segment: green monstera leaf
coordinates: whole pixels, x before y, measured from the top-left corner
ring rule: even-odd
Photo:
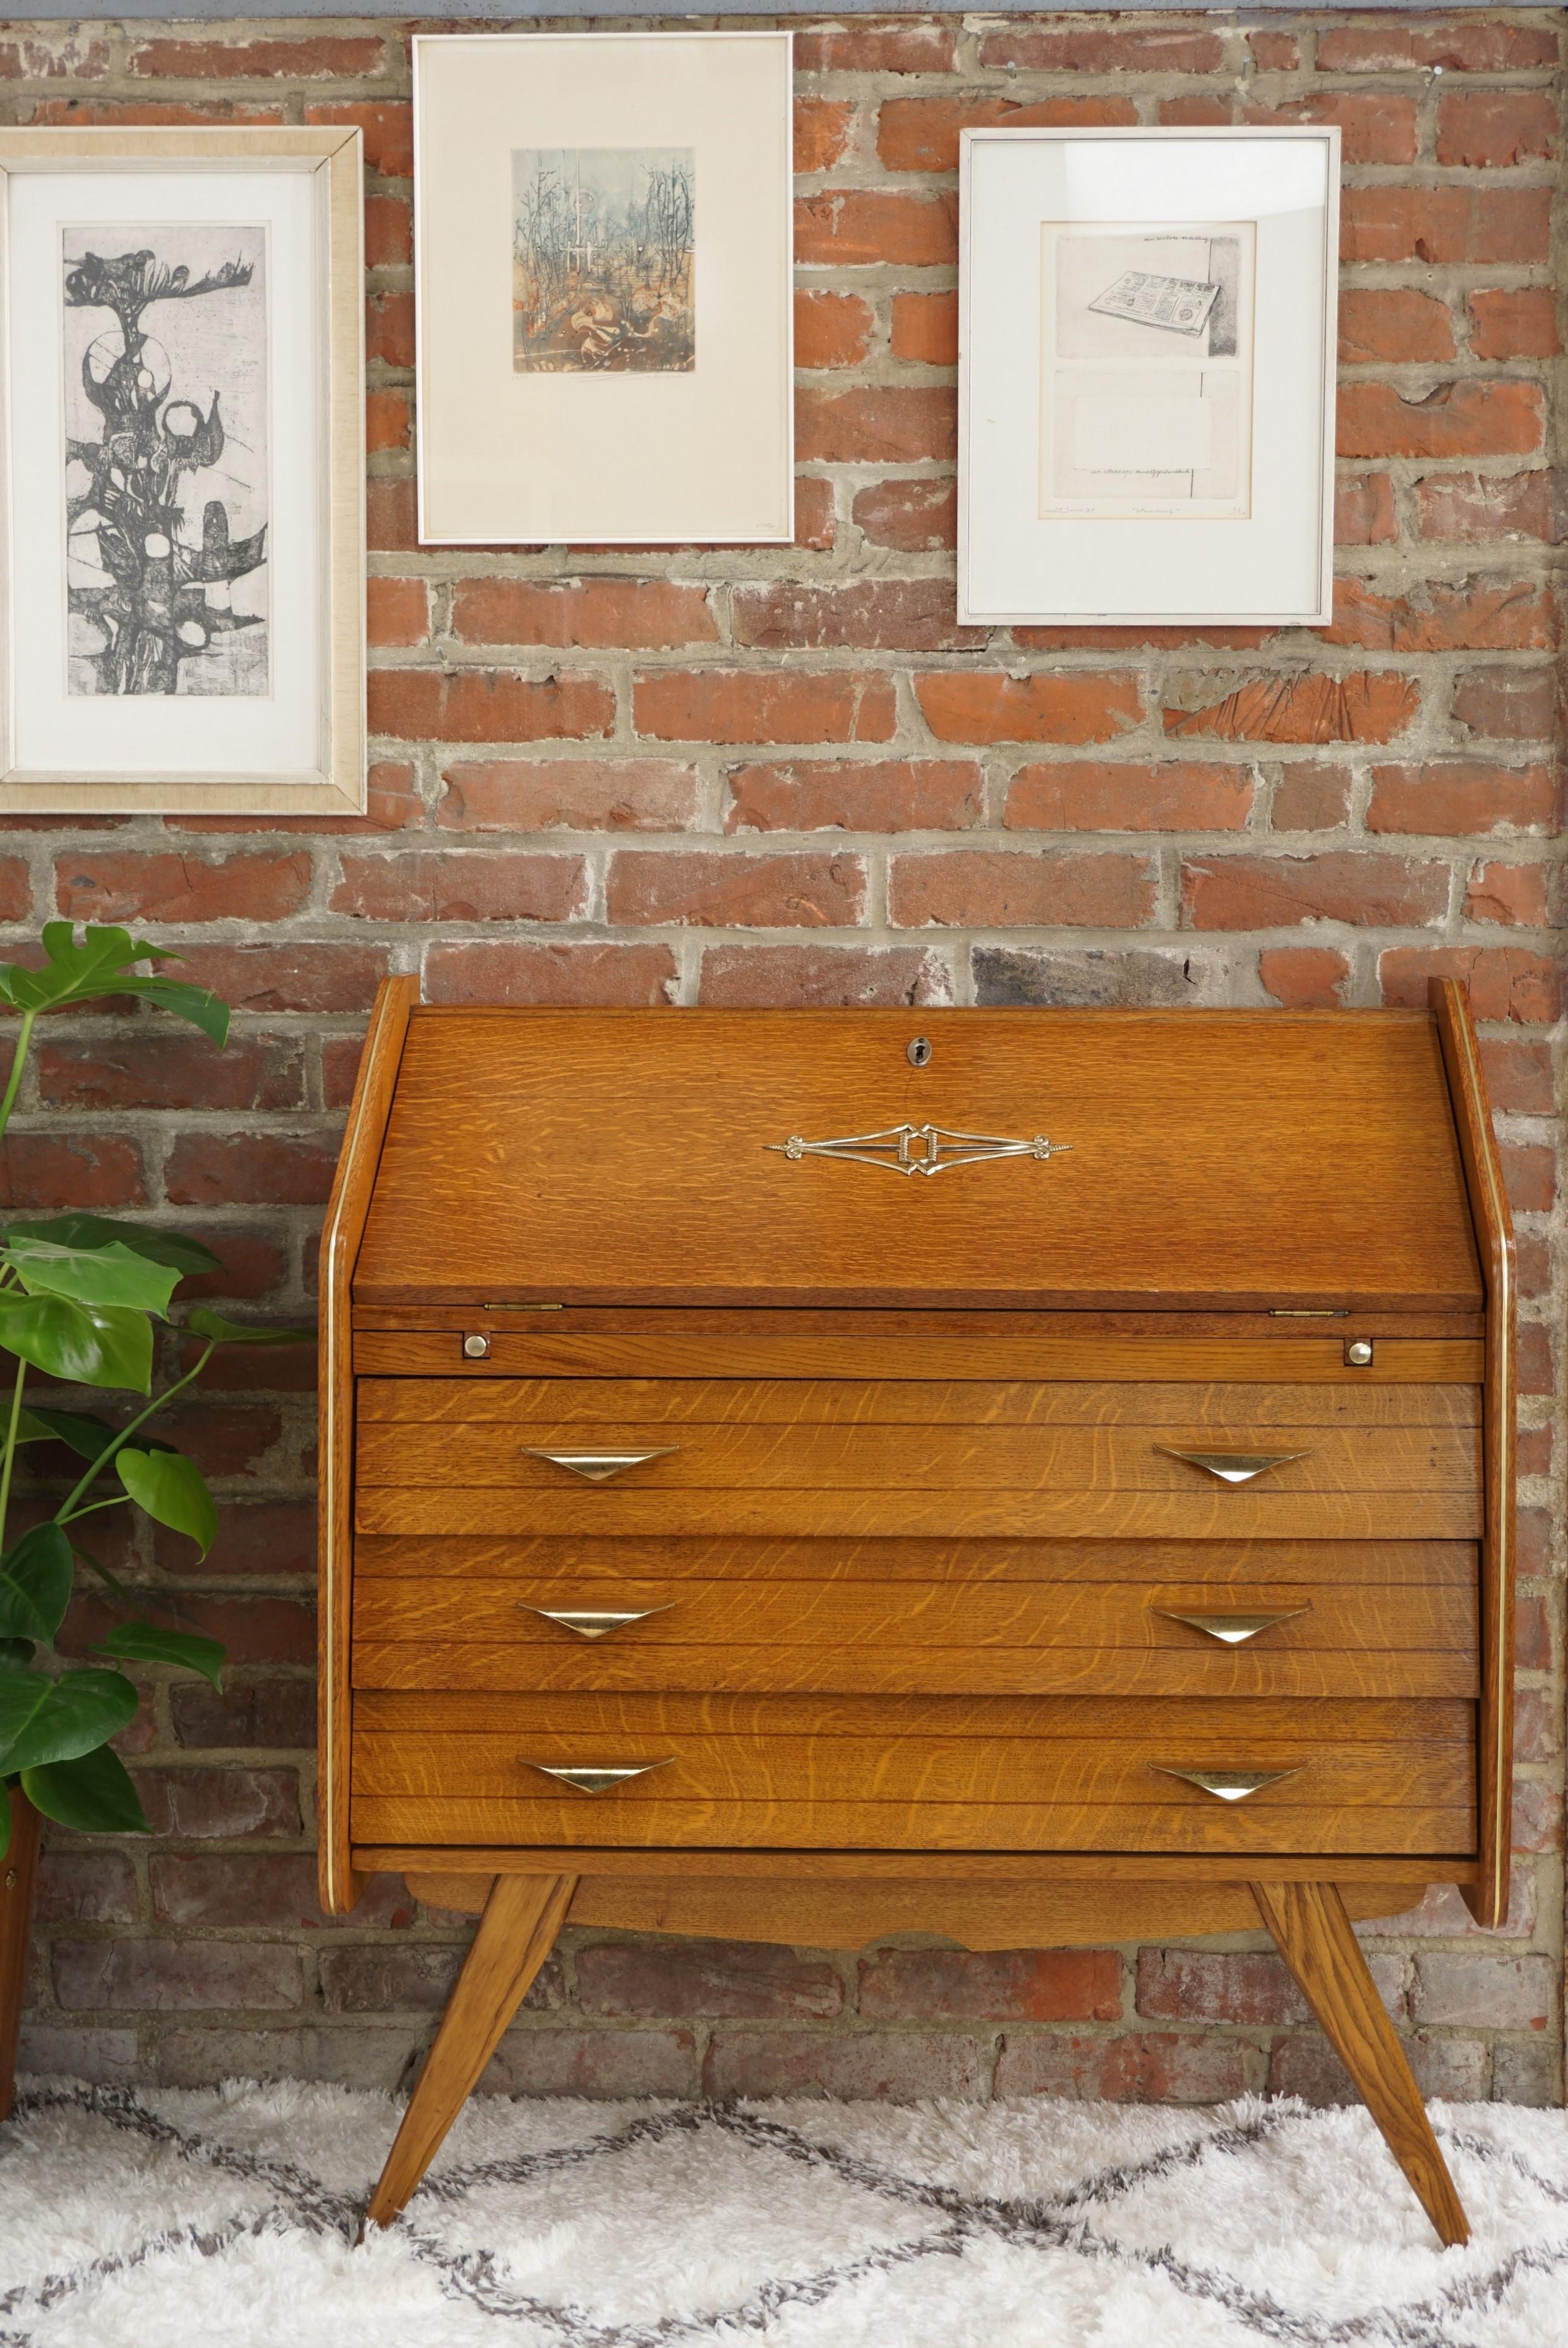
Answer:
[[[111,1654],[122,1660],[160,1663],[196,1673],[208,1679],[214,1687],[221,1687],[225,1651],[220,1642],[201,1635],[162,1628],[141,1619],[117,1627],[93,1652]]]
[[[79,1212],[69,1212],[57,1217],[19,1219],[6,1226],[5,1242],[26,1238],[45,1241],[65,1248],[97,1249],[117,1241],[151,1262],[170,1266],[181,1274],[201,1274],[222,1269],[222,1260],[203,1243],[182,1232]]]
[[[128,1446],[115,1455],[114,1466],[129,1495],[157,1522],[192,1538],[204,1557],[217,1534],[217,1510],[200,1470],[184,1456],[173,1450],[149,1450]]]
[[[226,1040],[229,1007],[208,991],[183,983],[135,972],[134,964],[181,959],[176,953],[132,937],[125,929],[113,925],[87,925],[78,943],[74,923],[56,921],[44,925],[41,935],[46,960],[37,971],[17,964],[0,966],[0,998],[25,1013],[36,1013],[70,1004],[123,994],[150,1001],[193,1024],[221,1046]]]
[[[280,1328],[263,1327],[238,1323],[206,1307],[199,1306],[191,1310],[187,1324],[192,1332],[218,1342],[275,1346],[315,1342],[318,1333],[314,1325]]]
[[[0,1638],[52,1643],[69,1601],[73,1576],[71,1546],[60,1526],[46,1522],[26,1532],[0,1560]]]
[[[27,1234],[8,1234],[0,1252],[0,1262],[12,1267],[28,1294],[52,1294],[93,1306],[123,1307],[163,1315],[181,1273],[173,1268],[154,1262],[116,1240],[93,1247],[67,1246]]]
[[[0,1346],[49,1375],[70,1383],[131,1389],[141,1394],[150,1392],[152,1363],[152,1325],[143,1312],[119,1306],[97,1306],[53,1294],[26,1295],[0,1291]]]
[[[125,1766],[108,1746],[100,1746],[72,1759],[26,1769],[21,1774],[22,1791],[43,1815],[65,1826],[87,1832],[151,1832],[150,1826]]]
[[[0,1773],[10,1775],[21,1770],[75,1759],[106,1743],[135,1716],[139,1694],[133,1684],[118,1672],[90,1668],[69,1672],[55,1682],[36,1673],[0,1673]]]

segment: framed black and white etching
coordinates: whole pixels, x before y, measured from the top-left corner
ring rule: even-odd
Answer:
[[[418,494],[420,539],[445,544],[786,542],[793,537],[790,36],[787,32],[439,35],[414,39]]]
[[[1339,132],[1336,127],[964,131],[961,140],[959,619],[966,623],[1326,623],[1330,618]]]
[[[0,554],[4,594],[5,678],[0,811],[357,812],[364,807],[362,172],[358,129],[33,129],[0,130],[4,263]]]

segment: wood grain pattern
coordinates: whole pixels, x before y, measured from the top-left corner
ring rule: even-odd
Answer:
[[[792,1334],[789,1325],[768,1329],[756,1323],[789,1321],[786,1313],[751,1316],[754,1325],[727,1334],[720,1327],[685,1327],[681,1313],[648,1311],[644,1328],[595,1328],[590,1313],[573,1313],[570,1328],[547,1316],[515,1329],[495,1325],[476,1313],[458,1314],[448,1333],[357,1332],[354,1364],[360,1375],[453,1377],[479,1383],[490,1377],[843,1378],[869,1380],[900,1375],[901,1348],[875,1331]],[[904,1374],[920,1379],[1081,1382],[1308,1383],[1362,1388],[1382,1384],[1480,1385],[1485,1350],[1480,1339],[1377,1336],[1374,1363],[1360,1371],[1346,1365],[1343,1337],[1285,1338],[1188,1335],[1174,1314],[1166,1336],[1112,1336],[1081,1332],[1047,1337],[935,1332],[903,1349]],[[460,1355],[460,1331],[474,1324],[490,1327],[489,1359],[466,1365]]]
[[[322,1905],[331,1914],[353,1906],[363,1888],[354,1878],[348,1849],[348,1716],[353,1554],[354,1416],[349,1307],[352,1274],[366,1217],[411,1007],[418,995],[417,979],[391,977],[382,982],[374,1006],[322,1238],[320,1271],[318,1527],[321,1587],[318,1623],[318,1870]]]
[[[366,2226],[391,2224],[416,2188],[556,1940],[576,1887],[573,1874],[496,1876],[480,1923],[431,2044],[366,2212]]]
[[[1099,1852],[859,1851],[717,1849],[650,1850],[603,1843],[570,1849],[497,1843],[454,1846],[387,1842],[355,1846],[355,1864],[366,1872],[420,1872],[438,1863],[468,1872],[535,1874],[548,1868],[626,1879],[676,1876],[684,1880],[736,1879],[798,1884],[852,1880],[941,1884],[1052,1883],[1246,1884],[1259,1872],[1243,1855],[1117,1852],[1112,1867]],[[1438,1881],[1473,1886],[1479,1871],[1474,1857],[1336,1854],[1332,1878],[1339,1885],[1419,1888]],[[1276,1853],[1269,1858],[1270,1881],[1319,1881],[1325,1873],[1321,1857]]]
[[[1253,1888],[1259,1913],[1326,2037],[1338,2054],[1396,2159],[1445,2245],[1463,2245],[1470,2238],[1468,2220],[1431,2128],[1404,2051],[1378,1995],[1339,1893],[1334,1884],[1258,1881]]]
[[[906,1011],[662,1012],[444,1009],[417,1014],[356,1287],[365,1303],[483,1301],[493,1296],[630,1303],[1135,1307],[1191,1305],[1475,1308],[1481,1284],[1437,1039],[1422,1014],[925,1011],[919,1015],[934,1056],[918,1071],[904,1057],[912,1023]],[[874,1168],[785,1157],[770,1144],[890,1128],[903,1122],[1026,1138],[1046,1129],[1073,1153],[1044,1164],[1023,1158],[908,1180]]]
[[[1471,1903],[1478,1922],[1491,1928],[1504,1921],[1509,1908],[1511,1829],[1516,1437],[1515,1278],[1513,1233],[1477,1039],[1465,991],[1453,981],[1434,981],[1431,991],[1481,1260],[1487,1313],[1484,1443],[1484,1530],[1481,1551],[1482,1685],[1478,1726],[1482,1879]]]

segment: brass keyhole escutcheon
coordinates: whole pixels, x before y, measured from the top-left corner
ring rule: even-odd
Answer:
[[[926,1036],[915,1036],[906,1046],[906,1056],[911,1066],[916,1068],[924,1068],[933,1058],[934,1046]]]

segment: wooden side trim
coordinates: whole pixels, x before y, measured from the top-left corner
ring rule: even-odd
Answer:
[[[1202,1884],[1250,1883],[1259,1875],[1257,1855],[1072,1852],[689,1849],[387,1844],[355,1846],[352,1863],[364,1873],[483,1875],[573,1873],[593,1877],[770,1879],[787,1881],[897,1879],[934,1882],[1157,1882]],[[1473,1887],[1480,1872],[1474,1859],[1441,1856],[1367,1854],[1268,1856],[1269,1879],[1422,1886],[1442,1881]]]
[[[328,1912],[344,1912],[354,1905],[363,1887],[351,1864],[348,1832],[348,1754],[353,1481],[353,1386],[350,1282],[366,1221],[411,1010],[418,1000],[418,979],[396,975],[382,981],[373,1008],[324,1230],[320,1261],[319,1493],[318,1865],[321,1903]]]
[[[1515,1281],[1513,1232],[1475,1030],[1466,990],[1453,979],[1430,981],[1429,996],[1439,1035],[1486,1290],[1486,1321],[1483,1414],[1484,1526],[1481,1554],[1481,1688],[1478,1725],[1478,1797],[1480,1878],[1464,1895],[1480,1924],[1501,1925],[1509,1909],[1511,1860],[1515,1467]]]

